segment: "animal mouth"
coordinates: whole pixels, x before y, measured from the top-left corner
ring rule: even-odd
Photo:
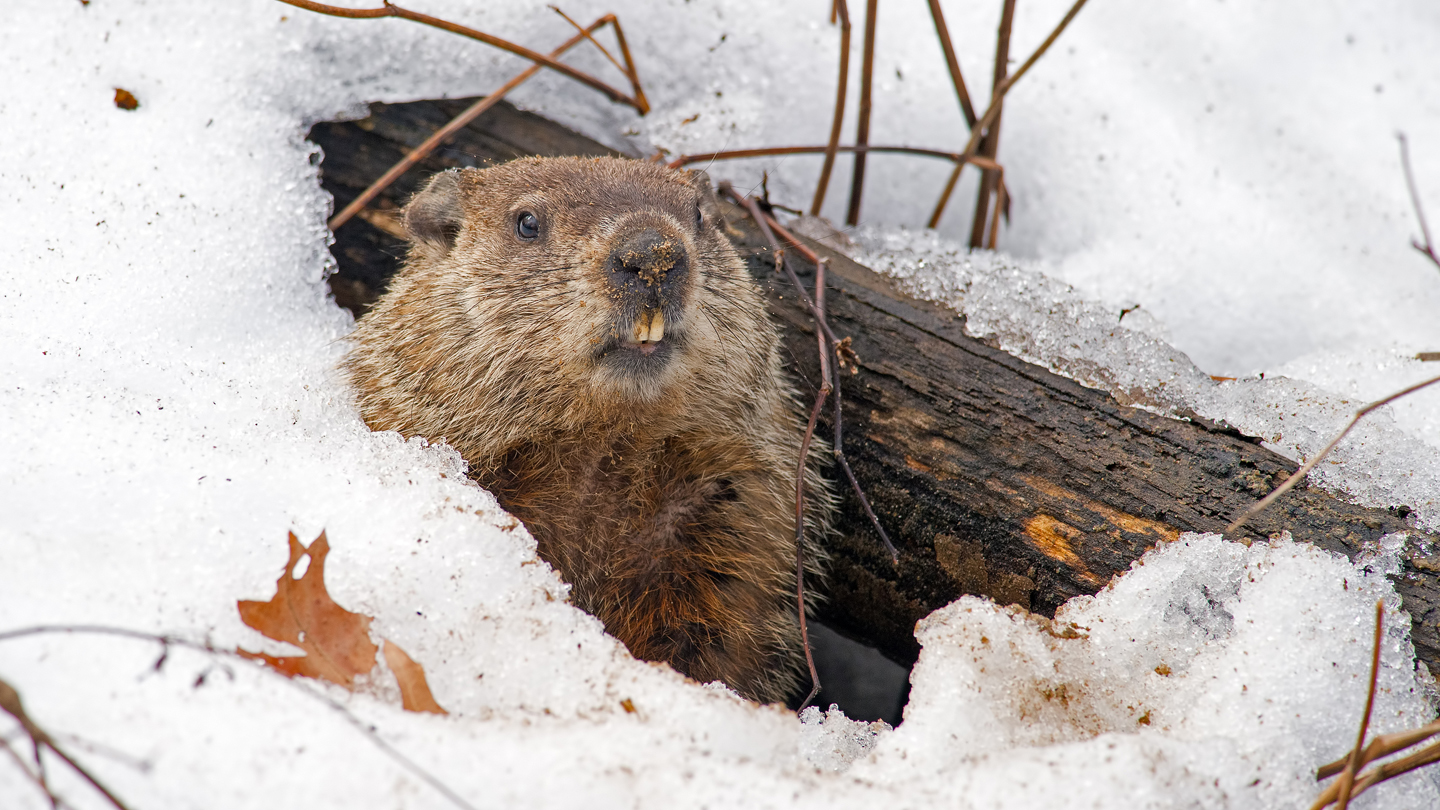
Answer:
[[[620,342],[620,348],[637,352],[647,356],[654,354],[660,347],[665,335],[664,315],[660,310],[653,310],[640,313],[635,320],[627,338]]]
[[[645,378],[653,377],[669,366],[675,352],[680,351],[684,342],[683,335],[672,329],[667,332],[666,319],[659,308],[642,310],[628,326],[615,325],[608,340],[597,347],[595,358],[597,362],[625,376]]]

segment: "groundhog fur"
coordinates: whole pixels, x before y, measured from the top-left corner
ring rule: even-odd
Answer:
[[[754,701],[782,701],[799,686],[803,660],[795,593],[795,481],[803,426],[792,387],[781,372],[777,336],[760,294],[726,237],[719,207],[706,175],[623,159],[527,158],[489,168],[454,170],[437,175],[403,210],[411,247],[404,267],[372,310],[359,321],[345,366],[357,391],[360,410],[369,427],[447,442],[464,456],[471,476],[528,526],[543,557],[570,583],[572,602],[593,615],[638,658],[668,663],[698,681],[720,680]],[[834,507],[830,489],[815,470],[818,443],[806,465],[807,581],[824,569],[815,536],[827,529]]]

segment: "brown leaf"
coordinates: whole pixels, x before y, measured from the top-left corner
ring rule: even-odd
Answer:
[[[423,668],[397,645],[386,638],[381,646],[387,664],[396,677],[401,692],[403,709],[410,711],[449,714],[435,700],[428,686]]]
[[[268,602],[240,601],[236,604],[243,622],[272,639],[291,643],[305,651],[305,655],[281,657],[238,650],[241,655],[262,661],[288,676],[303,675],[332,682],[353,690],[354,676],[370,672],[375,664],[377,648],[367,634],[372,618],[345,610],[333,601],[325,589],[323,578],[325,557],[330,549],[323,531],[308,550],[301,545],[293,533],[289,534],[289,561],[276,583],[276,595]],[[310,566],[298,580],[294,576],[295,566],[304,555],[310,556]]]
[[[136,110],[139,106],[138,100],[130,91],[120,88],[115,88],[114,102],[117,107],[123,110],[130,111]]]

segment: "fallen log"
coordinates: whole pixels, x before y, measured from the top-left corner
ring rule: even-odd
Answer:
[[[1189,531],[1216,531],[1287,477],[1297,466],[1239,433],[1197,420],[1180,421],[1117,404],[1113,397],[1024,362],[965,333],[963,318],[947,308],[909,298],[878,274],[830,252],[828,319],[837,335],[852,337],[860,368],[844,380],[845,454],[901,555],[892,563],[852,494],[840,486],[842,510],[837,532],[828,543],[833,564],[820,621],[908,666],[919,652],[912,634],[915,621],[964,594],[978,594],[1048,615],[1070,597],[1096,592],[1152,546]],[[428,174],[457,166],[479,166],[528,154],[618,155],[604,146],[502,102],[388,189],[364,214],[338,230],[334,253],[339,267],[330,280],[337,303],[360,315],[382,291],[405,248],[392,214]],[[372,105],[371,116],[361,121],[316,124],[309,137],[325,149],[321,183],[341,207],[472,99]],[[1248,524],[1247,537],[1283,532],[1352,558],[1390,532],[1413,530],[1407,508],[1363,508],[1301,485]],[[728,213],[737,244],[783,332],[784,354],[803,391],[813,394],[817,371],[813,324],[774,267],[767,247],[744,213],[732,207]],[[1440,560],[1414,556],[1396,579],[1420,658],[1434,670],[1440,662]],[[804,281],[813,284],[813,269],[791,256]],[[830,435],[828,408],[818,435]]]

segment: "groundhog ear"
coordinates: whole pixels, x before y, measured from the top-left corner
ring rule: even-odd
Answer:
[[[714,197],[714,188],[710,177],[706,171],[700,170],[689,170],[685,172],[687,181],[695,188],[701,191],[702,195]]]
[[[459,173],[456,169],[434,175],[429,182],[404,208],[404,225],[413,240],[446,253],[452,248],[463,222]]]
[[[701,170],[693,170],[685,172],[688,183],[700,192],[700,206],[707,220],[718,222],[722,219],[718,199],[708,173]]]

